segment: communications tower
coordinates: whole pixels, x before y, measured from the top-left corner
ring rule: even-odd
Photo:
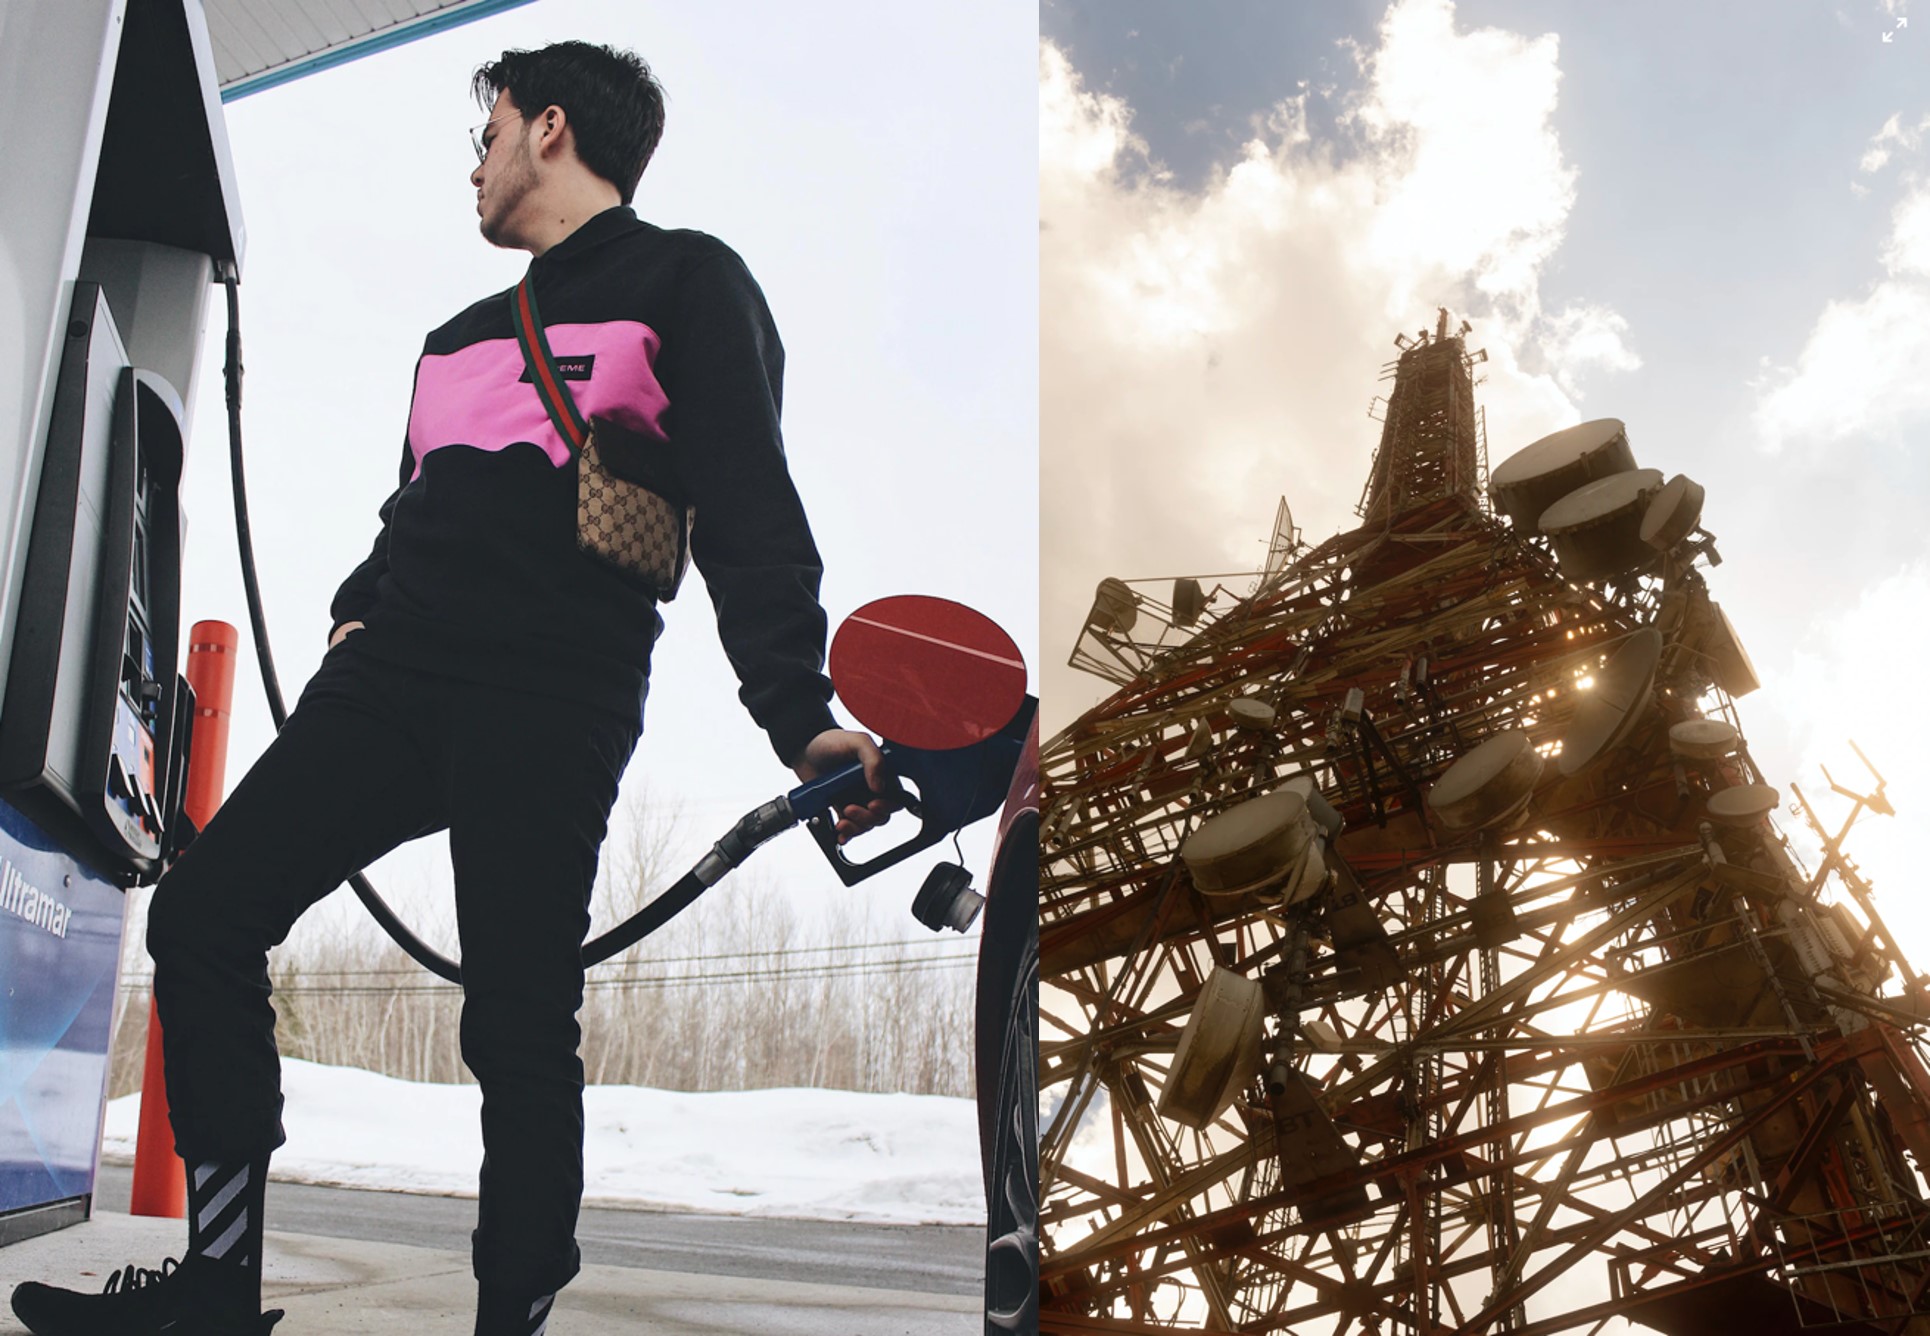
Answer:
[[[1638,464],[1621,421],[1590,421],[1535,441],[1488,473],[1473,354],[1444,310],[1432,330],[1401,336],[1358,527],[1309,547],[1282,506],[1267,564],[1251,583],[1102,581],[1071,661],[1119,688],[1045,746],[1042,816],[1042,1331],[1049,1333],[1542,1333],[1623,1329],[1622,1319],[1673,1336],[1806,1331],[1930,1336],[1930,1076],[1919,1053],[1925,994],[1841,843],[1859,814],[1891,812],[1878,776],[1835,830],[1797,793],[1824,852],[1806,867],[1770,817],[1781,797],[1753,761],[1734,702],[1759,684],[1704,575],[1720,558],[1701,520],[1702,488]]]

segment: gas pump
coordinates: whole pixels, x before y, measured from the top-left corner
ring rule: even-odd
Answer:
[[[68,0],[0,9],[0,113],[19,130],[0,141],[0,370],[0,846],[0,1244],[84,1219],[91,1209],[127,888],[153,879],[183,834],[179,811],[194,707],[180,665],[181,476],[202,333],[215,279],[239,266],[244,244],[206,24],[194,0]]]

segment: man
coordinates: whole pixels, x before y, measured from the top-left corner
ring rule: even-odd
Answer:
[[[492,295],[430,334],[419,364],[399,478],[371,552],[335,595],[329,652],[276,740],[156,890],[149,925],[175,1140],[189,1174],[189,1255],[156,1271],[129,1266],[96,1295],[23,1284],[14,1310],[38,1336],[232,1336],[268,1332],[281,1313],[260,1313],[262,1199],[270,1152],[285,1139],[265,956],[306,908],[399,842],[446,827],[451,845],[464,982],[462,1055],[482,1088],[484,1156],[474,1248],[479,1336],[535,1336],[580,1261],[573,1236],[582,1185],[582,1065],[576,1054],[590,888],[618,781],[638,738],[651,648],[661,627],[651,593],[577,548],[575,458],[547,416],[517,344],[508,294]],[[482,235],[494,245],[532,252],[531,279],[556,359],[583,416],[605,416],[665,447],[697,516],[690,541],[748,710],[801,779],[857,761],[882,792],[881,757],[869,737],[837,728],[827,708],[819,558],[785,467],[777,425],[783,353],[760,291],[736,254],[708,235],[655,229],[626,208],[663,128],[662,90],[634,54],[573,42],[505,54],[476,73],[475,93],[488,108],[473,175]],[[844,809],[841,835],[881,822],[884,802]]]

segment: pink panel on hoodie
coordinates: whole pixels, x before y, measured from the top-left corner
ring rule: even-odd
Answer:
[[[516,339],[482,341],[450,354],[424,355],[419,359],[408,437],[419,477],[427,453],[455,444],[492,452],[521,441],[541,447],[557,468],[569,464],[570,450],[551,424],[534,384],[523,380],[525,365]],[[655,331],[638,321],[615,322],[546,326],[552,353],[559,363],[590,355],[595,357],[591,379],[565,381],[583,417],[607,416],[656,440],[667,438],[660,423],[669,401],[653,370],[661,340]]]

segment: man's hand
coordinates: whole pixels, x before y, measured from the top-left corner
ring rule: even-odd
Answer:
[[[329,639],[328,648],[332,649],[351,633],[364,627],[364,623],[360,621],[348,621],[338,627]]]
[[[867,784],[874,793],[888,792],[889,782],[881,753],[871,737],[862,732],[832,729],[817,734],[792,766],[799,779],[809,782],[824,774],[856,762],[862,763]],[[836,827],[839,843],[883,824],[888,820],[890,805],[881,798],[864,805],[846,806]]]

